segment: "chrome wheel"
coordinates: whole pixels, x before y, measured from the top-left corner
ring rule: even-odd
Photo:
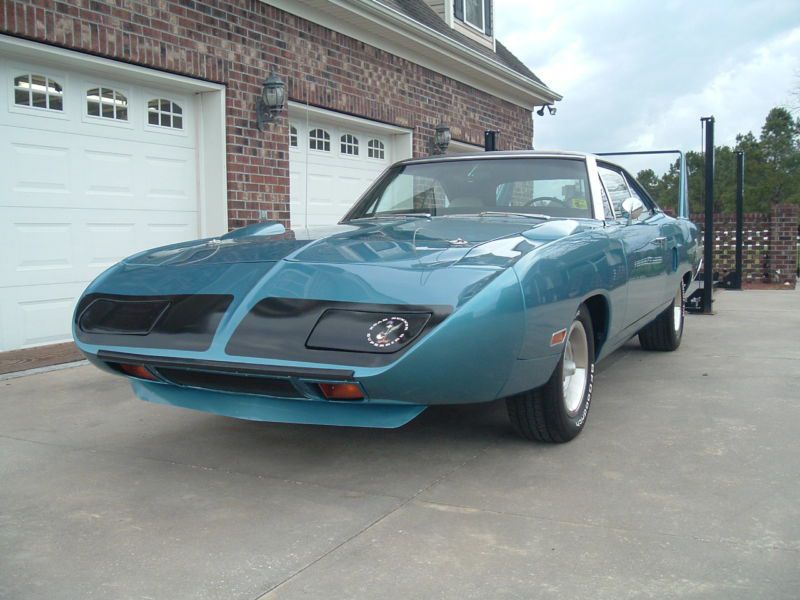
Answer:
[[[575,320],[569,330],[564,353],[562,373],[562,384],[564,404],[567,412],[571,416],[576,415],[583,401],[587,380],[589,364],[589,354],[586,330],[580,320]]]
[[[682,285],[674,298],[673,309],[673,326],[676,333],[681,331],[684,316],[683,293]]]

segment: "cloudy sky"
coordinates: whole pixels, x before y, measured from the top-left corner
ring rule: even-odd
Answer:
[[[768,111],[775,106],[792,104],[791,89],[800,86],[800,3],[796,0],[600,0],[497,0],[495,10],[497,37],[554,90],[563,95],[556,117],[534,115],[536,149],[556,148],[590,151],[676,148],[700,150],[700,116],[715,115],[717,143],[732,144],[737,133],[752,130],[757,135]]]

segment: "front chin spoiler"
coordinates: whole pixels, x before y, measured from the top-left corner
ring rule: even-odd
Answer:
[[[396,428],[406,424],[426,409],[427,405],[405,404],[351,403],[301,399],[287,399],[184,388],[158,383],[151,383],[139,380],[131,380],[136,395],[143,400],[248,420],[300,424],[382,428]]]

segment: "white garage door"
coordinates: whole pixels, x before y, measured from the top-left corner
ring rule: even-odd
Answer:
[[[85,72],[49,69],[46,65],[0,60],[0,159],[0,351],[71,339],[70,316],[77,298],[90,281],[121,258],[141,250],[198,236],[197,175],[192,97],[160,89],[149,89]]]
[[[338,123],[321,120],[298,121],[290,120],[290,174],[291,222],[292,228],[335,224],[341,219],[362,193],[388,165],[396,159],[392,156],[394,144],[391,135],[377,132],[356,124]]]

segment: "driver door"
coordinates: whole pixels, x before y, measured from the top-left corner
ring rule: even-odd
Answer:
[[[628,182],[624,173],[612,165],[598,164],[598,170],[604,190],[610,200],[614,210],[614,221],[608,221],[610,229],[608,234],[619,239],[623,246],[628,274],[625,326],[632,325],[662,305],[667,275],[667,247],[662,231],[665,218],[646,198],[642,198]],[[623,212],[622,205],[627,198],[632,198],[643,205],[642,213],[631,219]]]

